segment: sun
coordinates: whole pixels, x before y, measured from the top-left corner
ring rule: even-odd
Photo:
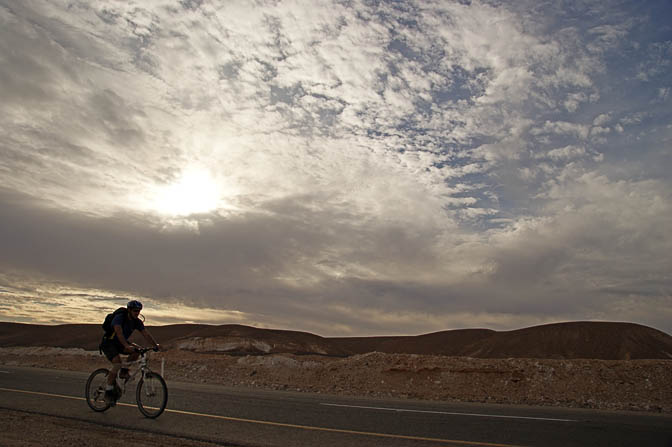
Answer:
[[[218,208],[220,202],[221,192],[220,186],[208,170],[200,168],[191,168],[184,171],[181,176],[175,183],[159,188],[152,207],[162,214],[176,216],[184,216],[209,212]]]

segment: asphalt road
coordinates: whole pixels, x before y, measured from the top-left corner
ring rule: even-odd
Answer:
[[[104,413],[92,412],[84,401],[84,385],[88,374],[84,373],[0,365],[0,407],[64,417],[111,426],[214,442],[224,445],[245,446],[470,446],[506,447],[511,446],[638,446],[672,447],[672,416],[629,412],[606,412],[554,408],[450,403],[409,400],[390,400],[354,398],[303,393],[256,391],[167,381],[169,389],[168,410],[156,420],[145,419],[135,406],[133,389],[126,393],[120,404]]]

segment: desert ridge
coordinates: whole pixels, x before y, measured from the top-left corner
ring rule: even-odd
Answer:
[[[496,331],[488,329],[466,329],[450,330],[414,336],[325,337],[305,332],[274,329],[264,329],[240,325],[219,325],[183,324],[148,327],[165,348],[172,349],[238,355],[288,354],[344,357],[372,352],[486,358],[594,359],[607,360],[672,359],[672,336],[658,330],[638,324],[618,322],[590,322],[585,321],[548,324],[509,331]],[[90,324],[41,325],[0,322],[0,347],[23,346],[41,346],[97,350],[102,334],[100,325]]]

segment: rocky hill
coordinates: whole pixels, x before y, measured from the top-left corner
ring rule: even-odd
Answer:
[[[538,326],[510,331],[496,331],[485,329],[466,329],[445,331],[415,336],[363,337],[328,338],[304,332],[257,328],[238,325],[225,325],[217,326],[186,324],[149,327],[153,335],[167,348],[200,352],[236,354],[314,354],[328,356],[343,357],[371,352],[452,356],[480,358],[523,358],[623,360],[634,359],[672,359],[672,336],[649,327],[630,323],[600,322],[569,322]],[[96,350],[103,332],[99,325],[61,325],[53,326],[12,323],[0,323],[0,346],[45,346]]]
[[[601,322],[569,322],[537,326],[517,330],[500,332],[483,329],[474,329],[445,331],[412,337],[392,337],[344,338],[332,339],[352,353],[361,353],[375,351],[389,353],[398,353],[461,356],[477,358],[519,358],[586,359],[621,360],[634,359],[672,359],[672,337],[665,333],[646,326],[629,323]]]

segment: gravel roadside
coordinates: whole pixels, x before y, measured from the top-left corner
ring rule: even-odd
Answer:
[[[420,355],[372,353],[343,358],[316,356],[299,356],[286,354],[251,356],[234,356],[219,354],[196,353],[182,350],[172,350],[154,355],[151,365],[155,371],[161,368],[161,360],[165,362],[165,379],[171,380],[273,390],[286,390],[358,396],[410,398],[431,400],[496,403],[672,413],[672,360],[562,360],[540,359],[479,359],[464,357],[426,356]],[[108,365],[99,353],[73,349],[47,348],[0,348],[0,364],[86,371]]]
[[[4,409],[0,408],[0,445],[7,447],[79,446],[104,447],[126,447],[130,445],[137,447],[175,447],[179,446],[208,447],[223,445],[178,437],[154,434],[133,430],[127,430],[114,427],[109,427],[73,419],[52,416],[31,412]]]

